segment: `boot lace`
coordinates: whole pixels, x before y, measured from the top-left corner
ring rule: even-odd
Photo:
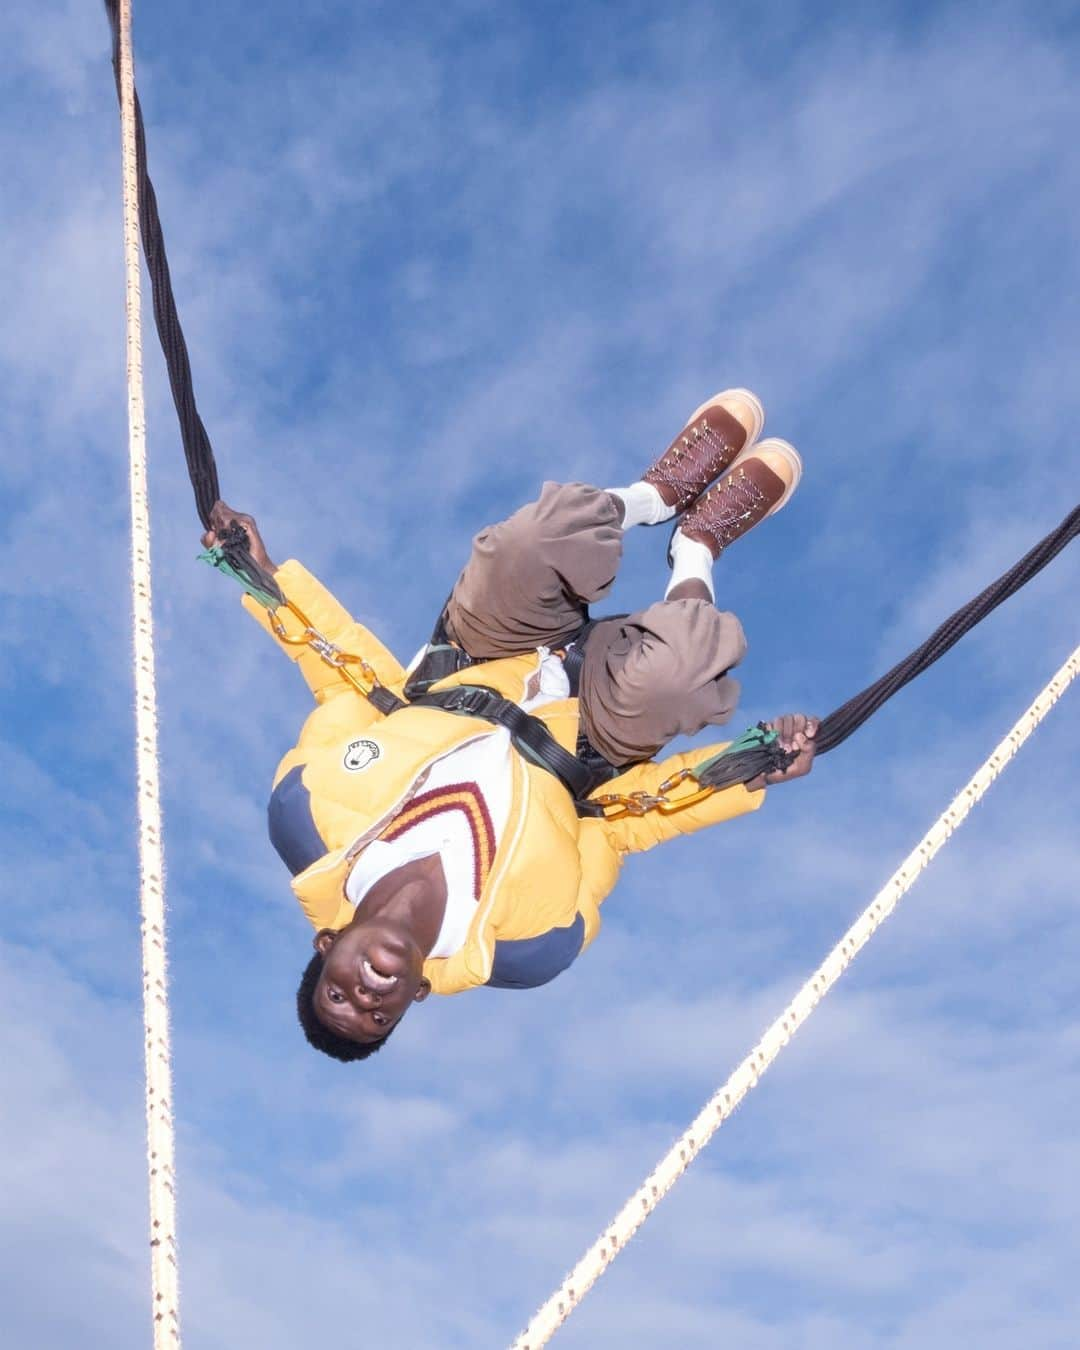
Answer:
[[[731,544],[755,524],[762,519],[771,503],[768,494],[740,470],[707,495],[696,509],[683,521],[683,529],[703,532],[711,535],[720,551]]]
[[[691,501],[701,494],[737,453],[737,448],[728,436],[712,427],[703,419],[697,426],[687,429],[671,448],[645,473],[644,480],[654,484],[663,484],[675,490],[683,503]]]

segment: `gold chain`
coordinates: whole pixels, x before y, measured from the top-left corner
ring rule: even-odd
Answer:
[[[692,769],[682,769],[659,784],[656,794],[640,791],[627,794],[602,794],[591,799],[602,807],[604,819],[615,821],[629,816],[641,817],[651,810],[656,810],[663,815],[670,815],[683,810],[696,804],[713,794],[716,789],[709,785],[702,785],[688,795],[673,800],[667,795],[676,787],[688,779],[697,780]]]
[[[373,667],[361,656],[343,651],[318,631],[303,612],[293,601],[286,599],[283,605],[303,624],[303,630],[297,635],[290,634],[278,616],[279,611],[267,610],[272,630],[282,643],[292,646],[306,645],[316,652],[325,663],[339,670],[344,678],[360,693],[367,698],[381,684]]]

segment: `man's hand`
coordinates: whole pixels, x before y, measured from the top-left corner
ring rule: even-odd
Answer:
[[[277,570],[277,566],[269,557],[255,522],[251,516],[235,511],[219,500],[214,505],[211,512],[210,529],[203,534],[201,542],[205,548],[211,548],[219,542],[219,535],[233,525],[239,525],[247,535],[249,548],[254,561],[265,571],[272,574]]]
[[[746,785],[749,790],[757,790],[767,785],[783,783],[810,773],[816,750],[815,739],[819,725],[818,719],[804,714],[786,714],[764,724],[768,729],[776,731],[781,749],[796,752],[796,757],[786,770],[777,770],[758,776]]]

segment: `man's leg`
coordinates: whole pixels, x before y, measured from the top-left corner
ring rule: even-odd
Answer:
[[[652,758],[669,741],[680,734],[693,734],[707,724],[727,722],[737,705],[741,686],[726,672],[740,661],[747,648],[741,625],[735,615],[718,611],[709,598],[666,599],[628,617],[600,622],[588,637],[579,691],[582,728],[591,744],[609,761],[618,766]]]
[[[746,641],[738,618],[713,607],[712,566],[721,551],[787,502],[799,479],[802,464],[795,450],[782,441],[763,442],[738,461],[732,471],[686,513],[674,535],[671,550],[672,577],[664,600],[624,619],[607,621],[594,628],[587,645],[580,687],[582,726],[590,742],[611,762],[619,765],[654,757],[667,742],[679,734],[693,735],[707,725],[728,722],[738,702],[740,684],[727,673],[745,655]]]
[[[557,647],[581,628],[589,605],[609,591],[622,556],[622,507],[610,493],[588,485],[544,483],[540,499],[521,508],[507,520],[484,529],[474,538],[471,555],[453,590],[447,609],[448,632],[474,659],[487,660],[519,654],[541,646]]]
[[[701,405],[667,449],[635,484],[605,491],[579,484],[545,484],[539,499],[475,537],[469,561],[454,587],[447,610],[449,634],[475,659],[493,659],[566,642],[585,622],[587,607],[609,591],[621,559],[623,530],[638,524],[659,524],[687,506],[759,435],[765,415],[757,398],[746,390],[728,390]]]

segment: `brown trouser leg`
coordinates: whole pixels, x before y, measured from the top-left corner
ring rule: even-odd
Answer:
[[[618,504],[607,492],[581,484],[548,483],[537,501],[476,535],[469,561],[454,587],[447,610],[450,635],[476,660],[496,659],[567,641],[584,623],[587,606],[608,593],[621,559],[622,534]],[[580,685],[582,726],[591,743],[614,764],[651,758],[673,737],[729,720],[738,700],[739,684],[725,673],[740,660],[747,646],[738,620],[702,600],[661,601],[627,618],[602,622],[590,633]]]

